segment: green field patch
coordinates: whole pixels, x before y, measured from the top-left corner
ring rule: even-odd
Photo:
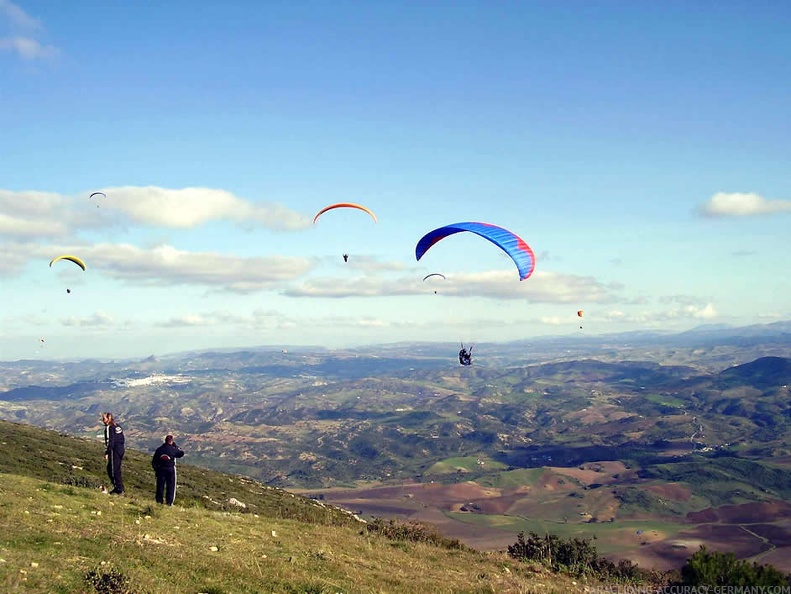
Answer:
[[[471,472],[481,469],[476,456],[466,456],[464,457],[453,457],[445,459],[434,464],[426,470],[426,474],[442,474],[456,472],[460,469]]]
[[[656,404],[678,408],[683,408],[686,403],[684,400],[667,394],[650,393],[641,395],[642,399]]]
[[[592,540],[600,554],[608,554],[631,550],[642,541],[650,542],[672,538],[681,531],[690,528],[685,524],[650,520],[644,521],[633,520],[597,523],[562,522],[539,518],[531,518],[520,516],[488,515],[482,514],[468,514],[457,512],[447,512],[446,517],[468,525],[481,526],[498,529],[515,535],[521,532],[528,533],[533,532],[540,535],[553,534],[565,539],[576,538]]]
[[[505,464],[497,461],[483,455],[477,458],[482,463],[478,465],[478,471],[501,471],[509,467]]]
[[[509,488],[537,484],[541,476],[545,472],[545,468],[533,468],[531,469],[517,469],[484,476],[477,481],[481,486],[499,488]]]

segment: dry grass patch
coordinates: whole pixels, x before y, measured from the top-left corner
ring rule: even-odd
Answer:
[[[175,586],[182,592],[246,593],[251,592],[437,593],[486,592],[522,593],[573,592],[576,587],[563,577],[538,573],[502,554],[487,554],[465,549],[449,549],[411,540],[397,540],[359,528],[317,525],[240,513],[209,511],[201,508],[161,507],[136,495],[114,498],[93,490],[62,486],[4,474],[0,497],[0,590],[11,592],[91,592],[85,578],[92,572],[95,579],[120,574],[133,593],[170,594]]]

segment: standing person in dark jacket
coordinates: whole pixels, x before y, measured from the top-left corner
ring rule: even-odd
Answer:
[[[104,433],[105,443],[106,449],[104,458],[107,463],[107,474],[114,488],[109,493],[119,495],[124,493],[124,487],[122,477],[122,462],[125,451],[125,439],[123,429],[114,419],[113,414],[106,412],[102,414],[102,420],[105,426]]]
[[[167,503],[168,506],[173,505],[175,499],[177,478],[176,463],[176,459],[184,456],[184,452],[174,443],[174,439],[172,435],[167,435],[163,444],[158,447],[152,458],[152,466],[156,474],[156,491],[155,498],[157,503]]]

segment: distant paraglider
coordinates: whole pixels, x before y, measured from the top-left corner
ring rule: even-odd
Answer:
[[[584,311],[582,310],[578,310],[577,313],[577,315],[580,319],[580,324],[579,328],[583,330],[582,319],[584,315]]]
[[[530,277],[535,267],[535,256],[532,249],[522,238],[510,231],[492,224],[479,222],[460,222],[435,229],[422,237],[418,242],[415,249],[416,260],[420,260],[431,247],[444,238],[459,232],[470,232],[478,235],[495,244],[511,257],[518,270],[520,280],[524,280]]]
[[[61,260],[70,261],[77,265],[84,271],[86,270],[86,266],[84,262],[79,258],[75,256],[71,255],[62,255],[52,259],[49,264],[50,268],[55,263]],[[71,294],[71,290],[68,287],[66,290],[67,294]]]
[[[317,212],[313,220],[314,225],[322,215],[327,212],[339,208],[351,208],[360,210],[368,214],[373,218],[374,222],[378,222],[376,215],[368,208],[360,204],[345,202],[341,202],[328,205]],[[348,262],[349,255],[347,252],[342,254],[344,262]]]
[[[373,218],[374,222],[377,222],[377,217],[371,210],[366,207],[359,204],[344,202],[329,205],[323,208],[314,216],[313,223],[315,224],[321,215],[331,210],[339,208],[352,208],[361,210],[369,214]]]
[[[106,198],[106,194],[102,192],[94,192],[89,196],[89,200],[95,204],[96,208],[99,208],[100,206],[99,202],[100,198]]]
[[[442,280],[446,280],[446,278],[443,274],[439,273],[432,273],[423,277],[423,282],[424,282],[428,279],[434,277],[438,277],[444,279]],[[437,294],[437,290],[434,290],[434,294]]]

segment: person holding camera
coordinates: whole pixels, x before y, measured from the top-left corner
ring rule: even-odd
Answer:
[[[156,491],[155,496],[156,502],[161,504],[165,503],[169,506],[173,505],[175,499],[177,478],[176,463],[176,459],[184,456],[184,452],[174,443],[174,439],[172,435],[167,435],[163,444],[158,447],[153,456],[152,461],[152,466],[156,474]]]

